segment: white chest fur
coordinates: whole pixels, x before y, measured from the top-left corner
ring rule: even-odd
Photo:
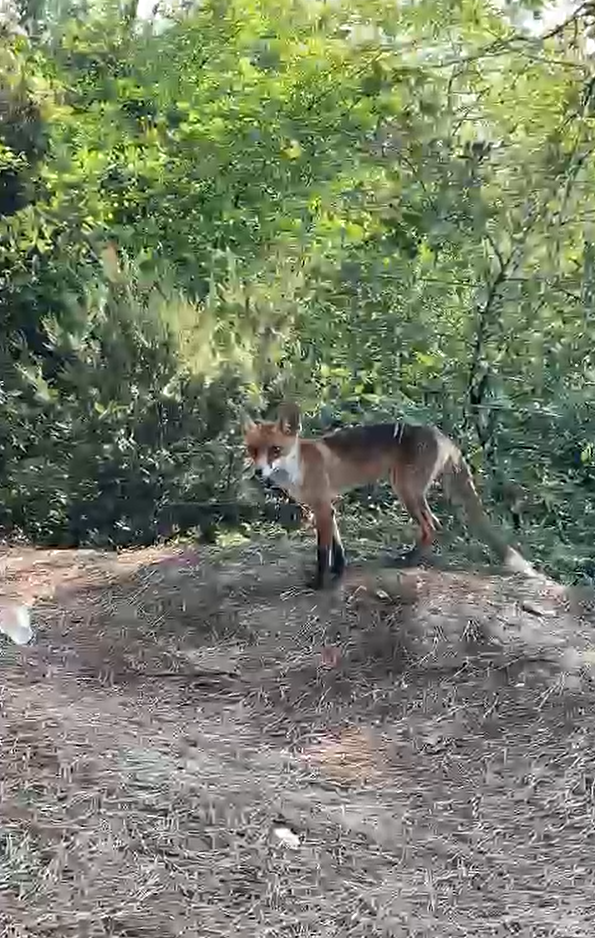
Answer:
[[[295,443],[289,451],[281,456],[270,464],[263,468],[263,475],[276,485],[283,489],[293,497],[297,497],[302,481],[302,474],[300,461],[299,442],[296,438]]]

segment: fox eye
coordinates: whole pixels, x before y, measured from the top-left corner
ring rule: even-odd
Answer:
[[[281,449],[278,447],[271,447],[269,452],[270,456],[270,458],[274,459],[278,458],[281,454]]]

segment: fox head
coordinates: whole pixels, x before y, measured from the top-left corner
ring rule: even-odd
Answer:
[[[254,468],[255,475],[268,480],[276,473],[286,473],[288,461],[296,454],[297,439],[301,430],[301,419],[299,409],[295,404],[286,403],[280,406],[277,421],[267,421],[257,422],[247,417],[243,426],[244,438],[248,456]]]

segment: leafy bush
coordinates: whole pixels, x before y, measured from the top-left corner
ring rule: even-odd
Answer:
[[[271,407],[286,394],[301,400],[312,429],[370,416],[432,420],[461,440],[493,501],[545,564],[571,578],[592,578],[593,459],[594,147],[589,51],[575,19],[546,38],[520,31],[488,2],[445,7],[433,0],[416,4],[219,3],[212,1],[165,18],[139,20],[109,4],[36,13],[28,22],[29,36],[5,30],[0,59],[0,473],[2,525],[45,543],[143,543],[198,522],[236,512],[214,506],[239,504],[244,497],[237,421],[242,407]]]

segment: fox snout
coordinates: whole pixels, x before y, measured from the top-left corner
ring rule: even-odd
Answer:
[[[272,488],[274,487],[269,477],[264,475],[262,467],[252,462],[250,465],[250,470],[248,474],[251,479],[256,480],[263,485],[264,488]]]
[[[251,459],[247,459],[244,464],[244,472],[245,476],[251,478],[255,478],[262,481],[265,481],[263,474],[263,470],[261,466]]]

